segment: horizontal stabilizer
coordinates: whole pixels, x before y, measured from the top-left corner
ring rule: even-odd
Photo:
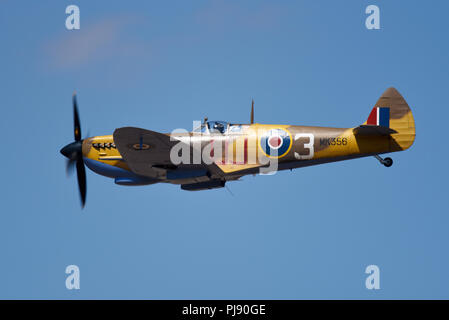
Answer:
[[[397,133],[397,131],[390,128],[384,126],[370,125],[361,125],[353,129],[354,134],[359,135],[365,135],[372,136],[370,135],[379,136],[389,135],[392,134]]]

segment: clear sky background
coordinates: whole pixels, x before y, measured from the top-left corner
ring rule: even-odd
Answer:
[[[221,298],[252,299],[354,298],[361,299],[396,298],[449,298],[448,135],[447,131],[449,79],[448,2],[444,1],[200,1],[101,1],[2,1],[0,5],[0,88],[2,155],[0,234],[0,298],[81,298],[210,299]],[[272,176],[250,176],[228,185],[234,196],[225,189],[199,192],[183,192],[178,186],[162,184],[142,187],[115,186],[113,180],[87,172],[88,187],[87,206],[81,211],[75,175],[67,179],[64,159],[58,150],[73,139],[71,94],[77,89],[83,135],[111,134],[116,127],[135,126],[168,133],[175,128],[191,129],[192,120],[213,119],[241,122],[249,122],[251,98],[255,99],[255,120],[262,123],[350,127],[363,123],[377,100],[388,86],[395,86],[407,100],[415,116],[417,137],[412,149],[392,155],[394,167],[384,168],[373,157],[282,172]],[[65,30],[65,8],[74,3],[81,9],[81,30]],[[365,8],[372,3],[380,7],[381,30],[365,29]],[[365,267],[371,264],[380,266],[380,291],[365,289]],[[65,268],[72,263],[79,266],[81,273],[81,290],[67,290]]]

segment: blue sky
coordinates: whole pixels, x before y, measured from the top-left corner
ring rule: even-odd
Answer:
[[[308,299],[449,298],[447,163],[448,155],[446,126],[449,76],[448,5],[447,1],[351,1],[185,1],[155,2],[43,1],[34,3],[22,1],[2,1],[0,13],[0,61],[2,164],[0,231],[0,298],[53,299],[129,298],[148,299]],[[73,140],[71,94],[77,89],[83,135],[111,134],[115,128],[130,125],[168,133],[175,128],[191,129],[192,121],[206,117],[237,122],[249,122],[251,98],[255,99],[257,122],[286,124],[349,127],[363,123],[383,90],[394,85],[409,103],[415,117],[417,136],[412,149],[391,155],[395,162],[388,170],[371,157],[284,172],[271,176],[245,177],[242,182],[228,183],[234,197],[224,189],[193,193],[180,190],[178,186],[120,187],[108,179],[88,172],[87,206],[81,211],[75,177],[66,178],[64,160],[58,149]],[[65,30],[65,8],[72,3],[81,7],[81,30]],[[81,290],[67,290],[65,286],[65,266],[76,264],[81,270]],[[380,7],[381,30],[365,29],[365,8],[372,3]],[[381,290],[366,290],[364,268],[371,264],[379,265]]]

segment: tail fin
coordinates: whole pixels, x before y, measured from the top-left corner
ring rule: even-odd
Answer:
[[[391,137],[395,143],[391,144],[391,151],[398,151],[408,149],[413,144],[415,137],[415,125],[412,113],[407,103],[400,93],[394,88],[390,86],[382,95],[376,103],[367,120],[362,126],[378,126],[391,129]]]

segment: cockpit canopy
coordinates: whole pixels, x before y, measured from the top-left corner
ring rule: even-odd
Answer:
[[[224,121],[206,121],[208,122],[203,122],[200,126],[194,129],[194,132],[209,133],[216,133],[223,134],[227,132],[229,125],[229,123]]]
[[[242,125],[238,124],[232,124],[228,122],[224,121],[208,121],[204,122],[198,127],[193,130],[193,132],[201,133],[206,134],[217,134],[236,133],[241,132],[242,128]]]

